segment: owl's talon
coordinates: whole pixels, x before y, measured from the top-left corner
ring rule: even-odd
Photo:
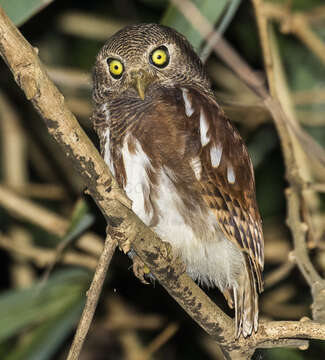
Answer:
[[[125,235],[120,232],[113,227],[109,225],[107,225],[106,228],[106,233],[110,235],[113,238],[117,240],[118,244],[119,250],[125,252],[123,253],[128,254],[128,253],[133,250],[131,249],[132,241],[128,238],[129,239],[125,239]]]
[[[155,277],[152,275],[150,270],[136,254],[132,249],[128,254],[128,256],[132,259],[133,263],[133,266],[132,266],[134,274],[143,284],[150,284],[150,283],[147,279],[151,280]]]
[[[178,271],[179,275],[180,275],[186,272],[186,266],[184,262],[180,256],[174,256],[173,261],[173,263],[176,269],[178,269]]]
[[[129,239],[125,241],[121,244],[120,242],[119,247],[119,249],[125,253],[123,254],[126,254],[130,256],[129,253],[133,251],[131,247],[132,242]]]
[[[161,253],[161,254],[165,259],[169,261],[172,260],[173,256],[173,251],[172,247],[169,242],[163,241],[163,244],[160,249]]]

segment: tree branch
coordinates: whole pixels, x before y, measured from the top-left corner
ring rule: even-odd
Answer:
[[[94,276],[90,287],[87,293],[87,299],[75,336],[68,355],[67,360],[77,360],[81,351],[84,342],[91,324],[97,305],[107,272],[110,263],[114,253],[117,243],[107,235],[106,238],[103,251],[98,262]]]
[[[290,33],[296,35],[305,46],[325,65],[325,44],[322,40],[311,28],[309,24],[313,19],[313,17],[318,17],[318,12],[312,13],[292,12],[288,6],[263,1],[260,2],[259,8],[264,17],[277,21],[280,25],[280,30],[284,33]]]

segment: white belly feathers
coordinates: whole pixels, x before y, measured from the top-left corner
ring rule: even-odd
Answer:
[[[170,169],[159,169],[158,182],[155,186],[155,197],[150,197],[150,201],[145,201],[150,195],[151,186],[147,171],[151,166],[150,160],[143,150],[140,143],[134,138],[135,143],[135,153],[130,153],[128,146],[128,136],[126,136],[123,143],[122,152],[127,181],[124,189],[127,195],[132,201],[132,209],[145,224],[150,226],[154,214],[153,207],[147,205],[153,201],[155,210],[158,214],[158,218],[152,228],[162,240],[170,243],[178,256],[185,262],[188,274],[195,280],[209,286],[218,286],[221,290],[228,286],[236,285],[235,279],[242,269],[243,258],[241,253],[234,244],[227,240],[219,228],[213,213],[209,215],[200,213],[189,214],[176,190],[175,186],[171,180]],[[200,238],[190,225],[184,221],[183,213],[195,216],[196,222],[202,229]],[[105,152],[105,162],[112,167],[108,145]]]

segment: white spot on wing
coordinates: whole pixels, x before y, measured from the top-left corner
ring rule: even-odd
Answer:
[[[210,149],[210,155],[211,163],[214,168],[217,168],[219,165],[221,160],[222,154],[222,148],[221,144],[216,145],[218,146],[213,145]]]
[[[207,134],[209,127],[209,125],[207,121],[206,116],[203,109],[201,107],[200,116],[200,128],[201,140],[202,146],[205,146],[210,140],[209,136]]]
[[[229,165],[227,169],[227,178],[228,182],[232,184],[235,183],[235,175],[234,170],[232,166],[233,165]]]
[[[185,112],[188,117],[190,117],[194,112],[194,108],[192,107],[192,103],[189,97],[188,93],[189,93],[188,89],[183,88],[182,91],[184,101],[185,105]]]
[[[201,179],[202,166],[199,157],[195,157],[191,159],[190,164],[194,172],[196,179],[199,180]]]

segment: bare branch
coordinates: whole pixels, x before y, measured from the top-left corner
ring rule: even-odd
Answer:
[[[99,259],[95,273],[90,287],[87,293],[87,300],[73,342],[68,355],[67,360],[77,360],[78,358],[89,329],[95,312],[107,271],[116,247],[116,242],[107,235],[105,242],[103,251]]]
[[[305,46],[325,65],[325,43],[321,39],[311,28],[309,24],[312,20],[320,14],[316,9],[314,14],[310,13],[294,12],[290,11],[289,7],[279,4],[275,4],[268,2],[261,1],[259,7],[260,15],[276,21],[280,24],[280,30],[284,33],[291,33],[298,37]],[[324,7],[318,9],[324,11]]]

